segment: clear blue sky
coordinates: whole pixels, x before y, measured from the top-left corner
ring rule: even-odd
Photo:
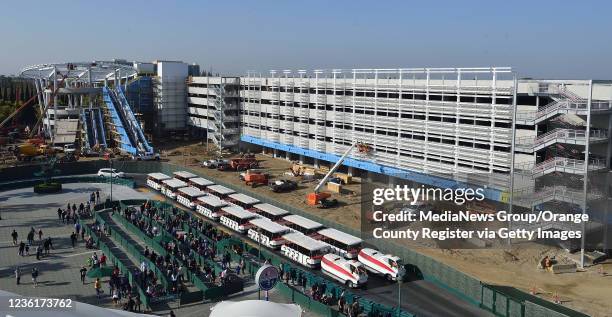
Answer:
[[[335,68],[455,67],[490,66],[512,66],[524,77],[612,79],[612,1],[370,1],[267,1],[126,1],[38,1],[3,1],[0,11],[0,74],[16,73],[23,66],[36,63],[118,58],[133,60],[173,59],[199,63],[202,68],[229,74],[242,74],[249,70]]]

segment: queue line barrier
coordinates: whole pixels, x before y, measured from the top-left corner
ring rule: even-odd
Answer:
[[[97,235],[88,225],[82,221],[79,221],[81,228],[84,228],[86,234],[91,237],[94,241],[99,250],[105,254],[110,262],[117,266],[123,274],[127,274],[130,285],[135,285],[139,297],[142,304],[146,310],[151,310],[151,304],[149,296],[143,290],[135,279],[132,272],[126,266],[111,250]]]
[[[164,256],[168,254],[179,263],[186,264],[165,250],[159,243],[157,238],[160,237],[167,237],[175,243],[180,243],[173,236],[166,231],[160,223],[148,217],[143,215],[144,220],[160,228],[161,235],[156,238],[151,238],[147,236],[138,228],[121,216],[117,214],[114,214],[113,219],[121,223],[133,233],[143,240],[148,245],[161,255]],[[189,270],[187,270],[188,279],[199,289],[202,290],[203,298],[213,300],[227,295],[224,289],[224,287],[216,285],[212,286],[208,283],[204,282],[201,278]],[[206,264],[212,267],[217,275],[221,272],[221,268],[219,264],[203,257],[195,252],[192,252],[199,266]],[[146,200],[134,200],[125,205],[122,200],[121,205],[124,207],[130,205],[137,205],[137,203],[142,203]]]
[[[134,258],[140,263],[145,262],[150,269],[159,277],[161,284],[166,292],[167,292],[171,289],[171,285],[166,276],[150,259],[146,257],[139,251],[138,247],[131,243],[121,234],[116,230],[110,230],[110,236],[125,250]],[[105,221],[98,212],[96,214],[95,220],[101,224],[105,224],[105,227],[110,229],[110,226],[107,225]],[[116,214],[112,216],[113,220],[117,221],[116,217],[119,216]]]

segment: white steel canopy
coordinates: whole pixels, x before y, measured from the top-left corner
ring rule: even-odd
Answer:
[[[20,76],[35,79],[50,79],[56,73],[61,76],[66,76],[66,81],[71,82],[78,82],[89,83],[91,77],[91,82],[104,82],[104,80],[114,80],[116,75],[123,79],[133,78],[137,76],[137,71],[131,64],[114,62],[115,61],[95,61],[91,62],[78,62],[50,63],[27,66],[20,71]]]

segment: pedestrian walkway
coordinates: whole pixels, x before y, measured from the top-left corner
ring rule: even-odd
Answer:
[[[64,189],[60,194],[44,195],[34,194],[31,188],[26,188],[0,192],[1,218],[0,225],[0,284],[2,289],[11,292],[26,296],[36,296],[60,298],[67,298],[100,306],[111,307],[110,299],[97,300],[92,280],[87,278],[85,286],[80,280],[80,270],[95,250],[85,248],[84,242],[79,235],[75,248],[71,245],[70,236],[75,229],[73,223],[65,224],[58,218],[57,209],[66,207],[67,203],[78,205],[89,198],[90,193],[99,190],[104,197],[109,194],[104,189],[107,184],[96,184],[81,183],[77,184],[64,184]],[[32,227],[36,232],[29,256],[19,256],[17,247],[13,246],[11,234],[14,229],[18,234],[18,242],[22,241],[27,242],[27,236]],[[36,260],[36,247],[43,242],[38,238],[38,229],[43,232],[43,240],[48,237],[52,237],[53,247],[48,256]],[[130,188],[117,186],[122,190],[115,189],[117,197],[132,198],[136,197],[147,198],[142,194]],[[38,268],[40,275],[38,279],[38,287],[34,288],[31,279],[31,271],[33,267]],[[22,272],[21,285],[16,285],[14,271],[17,266],[21,267]]]

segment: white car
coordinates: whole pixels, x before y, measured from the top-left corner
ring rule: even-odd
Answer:
[[[138,156],[132,156],[133,161],[134,160],[143,161],[147,161],[156,160],[156,161],[160,160],[160,154],[158,153],[151,153],[149,154],[142,154]]]
[[[229,163],[229,161],[228,160],[220,159],[213,159],[209,160],[202,162],[202,166],[205,167],[207,167],[213,169],[217,168],[221,165],[225,165]]]
[[[74,153],[76,152],[76,148],[74,144],[66,144],[63,149],[64,153]]]
[[[124,172],[117,171],[116,169],[107,168],[103,168],[98,171],[97,175],[101,177],[106,177],[121,178],[125,177],[125,176]]]

